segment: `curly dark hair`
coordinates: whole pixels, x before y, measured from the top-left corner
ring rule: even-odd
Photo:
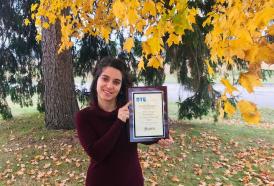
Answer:
[[[90,99],[92,104],[96,102],[98,102],[97,93],[97,89],[96,91],[97,85],[97,83],[98,79],[102,72],[105,67],[112,67],[120,71],[122,75],[122,83],[120,91],[118,94],[117,99],[117,106],[120,107],[127,103],[127,99],[127,95],[126,95],[128,87],[132,86],[132,83],[128,71],[129,73],[129,69],[127,66],[125,62],[120,59],[108,56],[103,58],[99,61],[97,63],[92,74],[93,76],[93,80],[90,89],[91,95]]]

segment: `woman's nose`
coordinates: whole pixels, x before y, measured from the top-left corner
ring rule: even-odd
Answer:
[[[112,88],[113,87],[112,82],[108,82],[107,84],[107,88]]]

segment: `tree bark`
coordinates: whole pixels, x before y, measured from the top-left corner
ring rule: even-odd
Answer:
[[[59,45],[61,41],[61,30],[59,22],[57,22],[53,25],[52,25],[47,29],[42,29],[42,67],[44,86],[44,92],[45,114],[45,124],[46,128],[51,129],[71,129],[75,128],[74,123],[74,115],[79,109],[76,97],[73,73],[72,55],[70,50],[63,51],[62,53],[58,54]]]

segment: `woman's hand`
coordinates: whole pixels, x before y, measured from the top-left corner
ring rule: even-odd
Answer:
[[[121,121],[126,122],[127,119],[129,119],[129,111],[128,106],[132,103],[130,101],[118,110],[118,116],[117,116]]]
[[[160,146],[165,147],[167,147],[174,143],[174,141],[171,135],[170,134],[168,139],[161,139],[157,142]]]

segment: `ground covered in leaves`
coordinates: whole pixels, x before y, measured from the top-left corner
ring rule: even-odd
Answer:
[[[145,182],[147,186],[153,185],[166,186],[172,185],[176,186],[199,185],[227,185],[274,185],[274,132],[273,127],[246,126],[238,123],[231,124],[215,124],[203,121],[198,122],[192,121],[172,121],[170,132],[176,142],[170,148],[163,148],[157,145],[146,146],[144,145],[139,145],[139,151],[141,164],[144,172]],[[41,185],[84,185],[85,174],[89,160],[80,146],[74,131],[49,131],[44,128],[43,123],[43,115],[37,114],[34,114],[23,117],[19,117],[13,120],[7,121],[0,121],[0,185],[16,185],[20,186]]]

